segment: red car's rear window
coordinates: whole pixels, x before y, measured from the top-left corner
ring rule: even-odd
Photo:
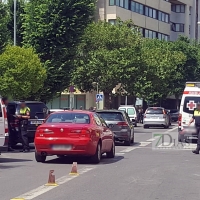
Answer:
[[[85,124],[89,124],[90,122],[90,116],[87,114],[83,113],[67,112],[57,113],[55,112],[50,115],[46,121],[46,123],[68,123]]]

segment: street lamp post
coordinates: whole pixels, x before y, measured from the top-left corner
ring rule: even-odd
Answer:
[[[14,46],[16,46],[16,8],[17,0],[14,0]]]
[[[98,87],[99,85],[97,81],[96,85],[97,83],[97,93],[98,95],[99,91]],[[99,101],[97,101],[97,111],[99,108]]]

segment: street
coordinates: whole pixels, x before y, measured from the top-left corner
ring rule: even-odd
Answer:
[[[97,165],[91,164],[90,160],[79,158],[62,159],[55,157],[48,157],[47,163],[36,163],[34,156],[34,149],[29,153],[21,153],[17,152],[11,153],[3,153],[0,157],[0,200],[7,200],[20,198],[27,200],[29,199],[44,200],[50,199],[55,200],[86,200],[109,200],[113,199],[118,200],[156,200],[154,199],[167,200],[173,199],[180,200],[186,200],[190,199],[195,200],[200,198],[199,186],[200,176],[199,167],[200,163],[200,159],[199,155],[192,155],[191,148],[196,148],[195,143],[188,148],[179,150],[163,149],[152,150],[152,133],[164,133],[177,134],[177,126],[175,123],[168,129],[156,128],[144,129],[140,123],[135,129],[135,143],[132,147],[116,145],[116,157],[113,159],[108,159],[103,156],[101,163]],[[43,186],[47,183],[50,170],[55,170],[56,182],[59,186]],[[73,176],[69,175],[71,170],[72,162],[78,162],[78,170],[79,176]]]

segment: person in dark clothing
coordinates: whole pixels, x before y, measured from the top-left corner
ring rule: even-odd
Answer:
[[[22,152],[29,152],[30,150],[28,138],[27,132],[28,120],[30,117],[30,108],[26,106],[26,105],[25,101],[21,101],[19,115],[17,115],[17,117],[20,121],[20,130],[22,142],[23,148]]]
[[[197,148],[191,152],[195,153],[193,154],[199,154],[200,148],[200,102],[198,102],[197,105],[197,109],[194,110],[193,116],[189,123],[189,125],[190,127],[191,123],[193,123],[195,119],[195,125],[197,133],[198,138],[197,143]]]
[[[14,151],[14,149],[12,147],[13,134],[11,130],[10,119],[11,118],[10,113],[9,113],[7,108],[8,104],[8,98],[7,97],[3,97],[2,100],[5,105],[7,114],[8,126],[8,131],[9,135],[8,142],[8,151]]]

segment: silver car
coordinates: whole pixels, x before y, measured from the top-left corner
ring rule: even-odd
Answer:
[[[95,112],[103,119],[104,119],[110,129],[111,129],[115,136],[115,141],[125,142],[125,145],[130,146],[132,142],[133,144],[134,142],[134,127],[128,115],[125,111],[117,110],[99,110]]]
[[[161,107],[148,107],[144,115],[144,121],[143,119],[144,128],[155,127],[160,127],[169,128],[170,122],[170,118],[168,112],[168,111]]]

